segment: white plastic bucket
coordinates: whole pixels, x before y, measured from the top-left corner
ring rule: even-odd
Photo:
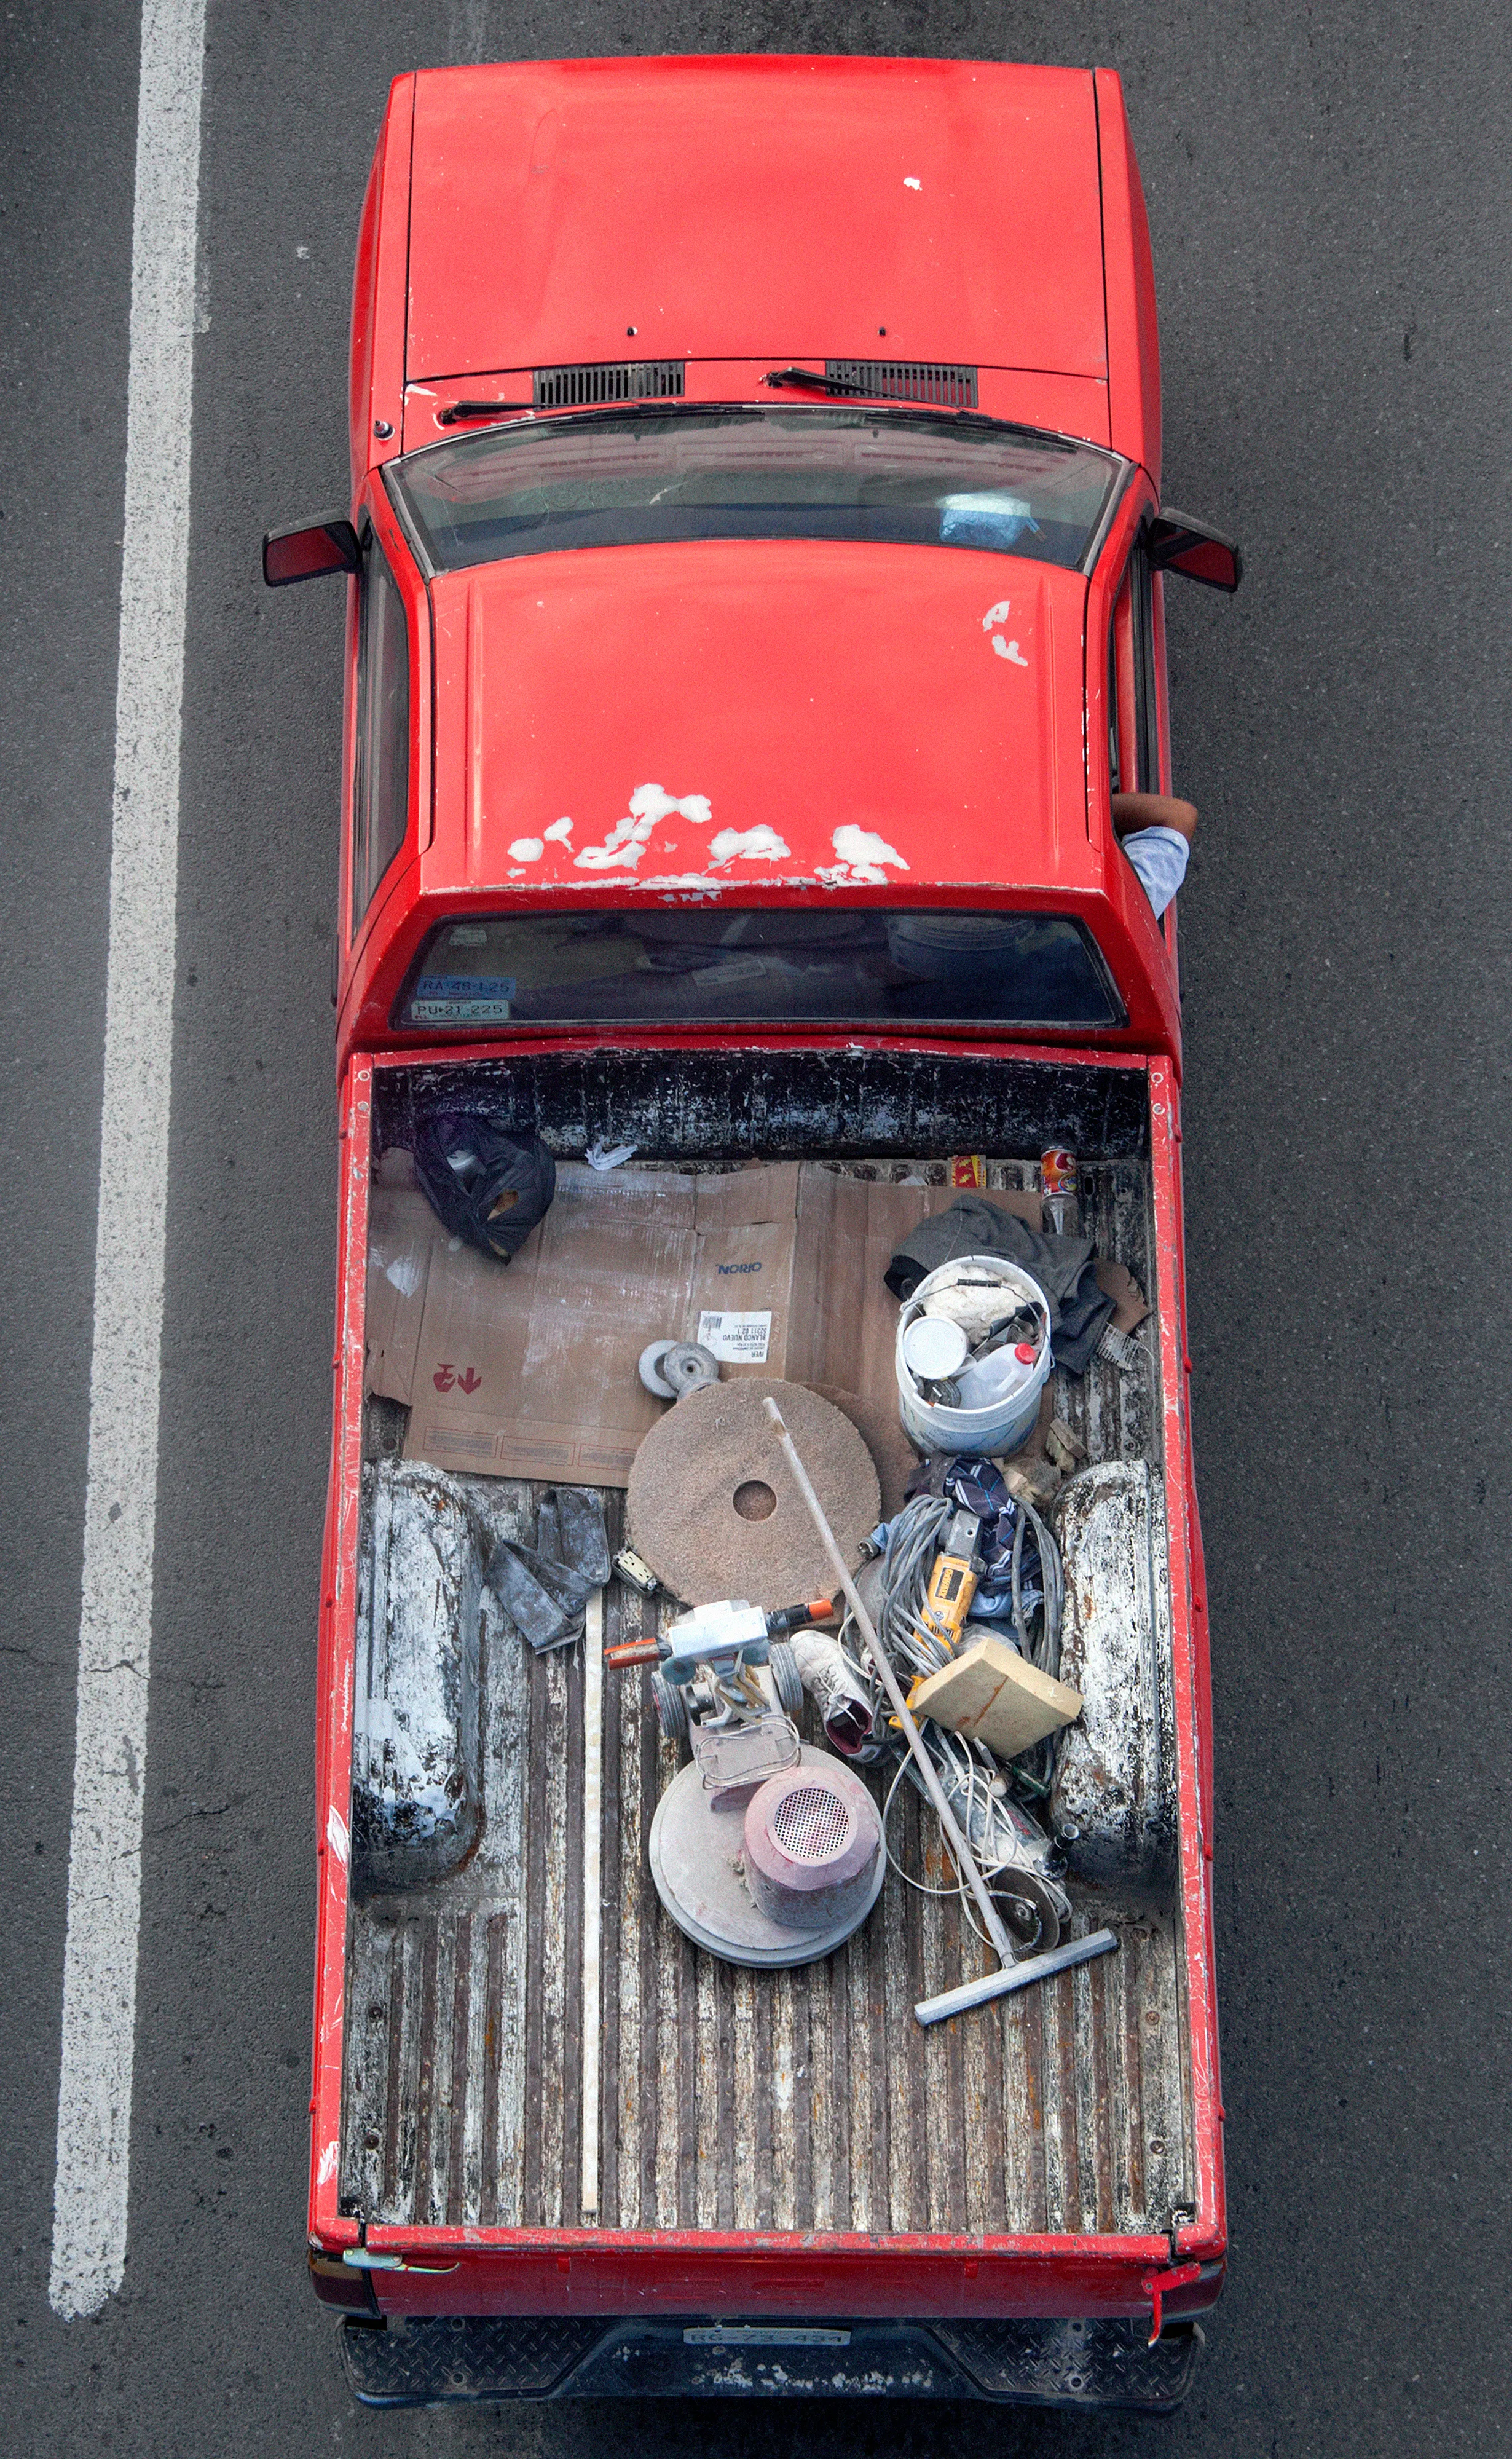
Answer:
[[[895,1367],[902,1424],[914,1441],[928,1451],[983,1456],[1013,1453],[1028,1440],[1038,1417],[1042,1390],[1052,1370],[1049,1308],[1043,1291],[1026,1271],[1006,1258],[979,1255],[956,1257],[925,1277],[901,1311],[895,1348]],[[905,1334],[930,1308],[931,1300],[956,1290],[967,1304],[970,1284],[999,1283],[1004,1294],[1002,1306],[987,1292],[979,1302],[985,1309],[1000,1314],[1018,1305],[1033,1305],[1040,1316],[1041,1334],[1035,1364],[1003,1368],[1005,1387],[989,1406],[951,1408],[930,1404],[921,1396],[904,1355]]]

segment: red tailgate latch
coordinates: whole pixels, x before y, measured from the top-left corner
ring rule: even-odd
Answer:
[[[1159,2340],[1163,2326],[1163,2299],[1172,2290],[1194,2283],[1202,2278],[1202,2265],[1194,2260],[1185,2264],[1144,2274],[1141,2285],[1151,2301],[1152,2324],[1148,2344],[1153,2346]]]

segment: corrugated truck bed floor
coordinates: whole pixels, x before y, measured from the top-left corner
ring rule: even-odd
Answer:
[[[734,1968],[693,1947],[662,1909],[645,1866],[645,1831],[680,1754],[660,1740],[643,1670],[604,1675],[598,2225],[608,2228],[984,2234],[1161,2232],[1190,2196],[1178,1946],[1171,1919],[1078,1892],[1076,1928],[1116,1927],[1121,1953],[926,2032],[914,2021],[914,2000],[989,1968],[955,1897],[924,1897],[892,1875],[866,1925],[831,1959],[773,1975]],[[372,2222],[516,2228],[581,2226],[583,1650],[537,1657],[490,1617],[484,1667],[485,1818],[481,1844],[467,1867],[433,1887],[353,1903],[349,1923],[341,2186],[345,2209]],[[1058,1404],[1101,1459],[1150,1455],[1151,1388],[1098,1363],[1084,1380],[1057,1377]],[[1143,1270],[1143,1170],[1124,1163],[1095,1173],[1100,1248]],[[890,1841],[906,1870],[943,1883],[932,1819],[905,1782],[893,1806]],[[606,1593],[605,1642],[651,1628],[654,1609],[616,1582]],[[528,1526],[536,1489],[514,1488]],[[623,1499],[608,1495],[612,1537]]]

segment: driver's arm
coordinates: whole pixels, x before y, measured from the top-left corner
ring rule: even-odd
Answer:
[[[1130,833],[1151,828],[1166,828],[1174,830],[1190,843],[1198,822],[1198,811],[1192,804],[1179,798],[1144,792],[1116,792],[1111,797],[1114,834],[1121,840]]]

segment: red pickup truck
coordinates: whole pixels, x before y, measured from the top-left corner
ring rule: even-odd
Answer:
[[[1177,942],[1112,831],[1113,792],[1169,789],[1162,576],[1236,586],[1236,551],[1161,501],[1160,375],[1147,220],[1116,74],[935,60],[766,57],[522,63],[406,75],[393,84],[359,226],[352,333],[350,508],[267,536],[267,580],[349,575],[338,1016],[342,1183],[335,1422],[320,1630],[319,1902],[308,2258],[363,2400],[822,2391],[1170,2406],[1184,2392],[1225,2265],[1225,2221],[1212,1929],[1209,1650],[1190,1442],[1183,1265]],[[1092,1743],[1078,1818],[1050,1807],[1074,1932],[1111,1926],[1121,1951],[924,2031],[912,1999],[988,1968],[957,1901],[898,1884],[838,1954],[783,1972],[738,1968],[696,1948],[662,1909],[645,1869],[645,1829],[680,1757],[648,1719],[640,1676],[605,1679],[586,1645],[534,1658],[484,1611],[464,1522],[419,1531],[447,1569],[401,1671],[379,1644],[399,1548],[395,1467],[411,1409],[374,1387],[375,1201],[428,1103],[478,1102],[572,1165],[605,1145],[668,1175],[775,1163],[867,1185],[960,1183],[1033,1191],[1046,1146],[1077,1153],[1084,1224],[1148,1298],[1142,1328],[1055,1391],[1086,1466],[1081,1536],[1060,1522]],[[365,1873],[363,1785],[398,1730],[444,1761],[424,1851]],[[621,1579],[602,1589],[598,1640],[635,1637],[654,1610]],[[538,1489],[481,1473],[495,1510]]]

